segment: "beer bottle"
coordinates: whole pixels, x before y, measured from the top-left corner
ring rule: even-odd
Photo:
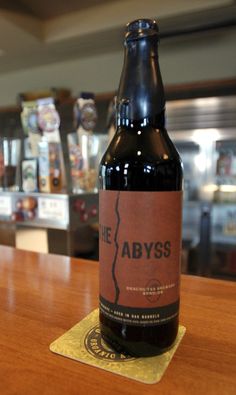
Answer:
[[[152,356],[168,350],[174,342],[178,331],[180,273],[182,198],[182,164],[178,153],[165,128],[165,101],[162,81],[158,59],[158,27],[155,20],[141,19],[130,23],[126,26],[124,63],[117,98],[117,130],[100,164],[99,220],[100,278],[100,323],[102,338],[115,349],[136,356]]]

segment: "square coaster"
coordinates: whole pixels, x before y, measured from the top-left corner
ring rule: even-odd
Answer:
[[[136,358],[115,352],[102,341],[100,332],[99,321],[99,311],[97,308],[81,321],[56,340],[50,346],[50,350],[55,353],[108,371],[126,377],[148,384],[153,384],[159,382],[168,366],[186,331],[185,327],[180,325],[176,341],[172,348],[165,353],[154,357]]]

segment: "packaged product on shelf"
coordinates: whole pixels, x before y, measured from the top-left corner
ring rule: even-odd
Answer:
[[[53,98],[43,98],[45,99],[41,99],[37,100],[38,110],[38,124],[41,132],[48,142],[60,142],[59,125],[60,127],[60,118],[55,106]]]
[[[99,143],[97,137],[93,133],[97,119],[97,113],[94,100],[94,95],[91,93],[81,93],[80,98],[78,98],[74,106],[74,123],[77,130],[77,147],[73,147],[73,153],[71,148],[69,148],[72,165],[71,172],[72,176],[73,188],[74,192],[92,192],[96,190],[97,186],[97,180],[98,170],[96,161]],[[77,161],[76,170],[77,181],[73,175],[75,168],[73,160],[76,158],[76,163]]]
[[[39,189],[42,192],[61,192],[62,186],[62,153],[59,128],[60,124],[60,118],[54,102],[54,98],[49,97],[22,103],[23,110],[21,115],[22,125],[26,136],[24,143],[24,159],[22,163],[22,189],[27,192],[38,190],[37,183],[37,167],[38,165]]]
[[[31,157],[38,157],[38,144],[41,139],[41,133],[39,129],[38,120],[38,115],[37,102],[35,101],[30,101],[26,102],[22,102],[22,106],[21,119],[22,125],[24,132],[25,136],[27,136],[29,140],[30,145]]]
[[[38,191],[38,167],[37,160],[36,158],[33,158],[29,159],[24,159],[22,162],[22,188],[24,192],[34,192]]]
[[[61,171],[60,148],[60,144],[58,143],[43,141],[39,142],[39,190],[42,192],[49,192],[53,193],[60,192],[62,188],[62,175]]]
[[[72,186],[72,191],[76,193],[80,188],[80,173],[83,167],[83,160],[78,142],[77,134],[75,133],[70,133],[72,134],[68,134],[67,138],[69,154],[70,163],[70,167]]]

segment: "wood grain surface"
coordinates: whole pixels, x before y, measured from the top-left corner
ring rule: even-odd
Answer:
[[[0,395],[7,395],[54,395],[123,394],[196,395],[230,395],[236,393],[236,283],[182,275],[181,323],[187,327],[187,332],[165,374],[160,383],[153,385],[142,384],[51,353],[48,345],[98,306],[98,277],[99,263],[60,256],[41,254],[17,250],[13,248],[0,246]]]

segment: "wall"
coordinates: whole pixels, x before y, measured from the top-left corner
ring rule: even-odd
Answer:
[[[123,51],[104,54],[66,61],[48,65],[0,75],[0,106],[13,105],[16,101],[16,95],[20,92],[51,87],[69,87],[75,95],[84,90],[99,92],[113,91],[117,88],[123,60]],[[216,79],[230,78],[236,76],[236,60],[235,53],[236,29],[229,29],[207,34],[203,33],[191,36],[187,38],[180,37],[177,39],[167,39],[163,40],[160,46],[160,60],[163,78],[165,84],[169,84]]]

